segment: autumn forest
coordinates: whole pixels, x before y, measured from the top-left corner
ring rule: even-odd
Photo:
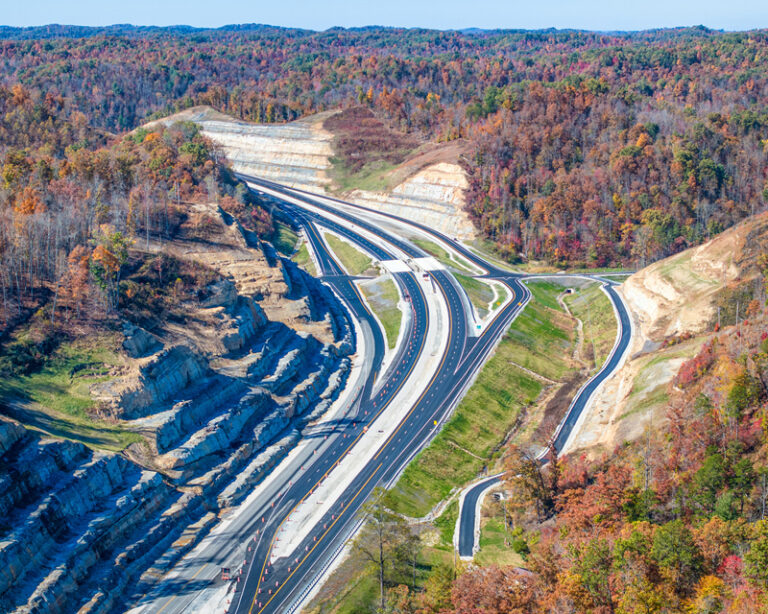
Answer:
[[[270,240],[275,221],[228,169],[222,153],[191,123],[143,128],[144,123],[199,104],[244,120],[261,123],[285,122],[322,111],[363,106],[410,143],[458,141],[468,181],[466,212],[497,256],[514,264],[541,262],[560,269],[639,268],[705,241],[766,208],[768,196],[768,31],[725,33],[701,28],[608,34],[568,31],[441,31],[368,28],[315,32],[259,26],[235,26],[214,30],[116,27],[103,29],[53,26],[29,29],[0,28],[0,330],[4,335],[34,315],[52,326],[44,338],[5,347],[0,373],[32,370],[61,325],[109,316],[126,300],[120,281],[133,243],[171,235],[187,215],[179,203],[216,201],[249,232]],[[512,513],[519,528],[514,545],[526,567],[491,566],[452,577],[435,575],[428,591],[414,598],[394,575],[388,589],[403,596],[400,611],[424,613],[582,612],[635,614],[657,612],[768,612],[768,475],[765,470],[768,354],[765,278],[768,260],[760,259],[760,274],[732,322],[723,320],[694,358],[683,361],[665,417],[667,428],[600,458],[553,459],[546,470],[515,448],[508,453]],[[181,291],[196,292],[193,279]]]

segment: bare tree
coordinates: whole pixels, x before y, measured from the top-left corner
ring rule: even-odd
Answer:
[[[367,560],[376,567],[379,581],[380,595],[380,612],[386,612],[385,578],[387,570],[391,565],[396,550],[402,539],[402,533],[399,529],[403,521],[386,508],[383,502],[385,491],[378,486],[373,492],[368,502],[363,506],[361,513],[368,521],[366,527],[354,544],[354,548]]]

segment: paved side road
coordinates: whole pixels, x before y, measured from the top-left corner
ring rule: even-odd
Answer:
[[[556,452],[563,450],[585,407],[594,393],[600,386],[621,364],[630,344],[632,332],[630,318],[626,305],[613,286],[615,282],[600,279],[604,284],[603,288],[613,304],[618,320],[617,338],[613,350],[600,371],[591,378],[579,391],[574,398],[556,432],[554,444]],[[484,493],[501,481],[501,476],[493,476],[470,487],[464,494],[460,502],[458,528],[459,532],[458,545],[459,556],[464,559],[471,559],[478,548],[479,513]]]
[[[229,613],[295,612],[360,525],[359,509],[376,485],[389,485],[419,450],[423,448],[440,429],[476,373],[531,295],[517,274],[501,270],[439,233],[421,228],[447,244],[508,288],[511,298],[478,335],[469,333],[464,293],[447,270],[436,270],[415,276],[412,271],[395,273],[395,280],[408,295],[412,314],[403,348],[385,374],[377,374],[383,342],[380,331],[376,331],[363,392],[325,432],[309,436],[297,452],[294,464],[275,476],[268,492],[260,493],[242,515],[242,528],[211,541],[211,549],[203,553],[197,569],[190,568],[188,560],[175,568],[179,578],[148,603],[145,611],[171,613],[197,611],[194,597],[211,584],[211,574],[232,553],[244,552],[244,563],[233,587]],[[417,259],[426,255],[420,249],[359,215],[354,205],[307,194],[255,178],[245,177],[256,188],[266,189],[277,198],[280,207],[306,229],[324,279],[347,304],[356,320],[374,329],[378,326],[362,302],[353,283],[342,271],[318,235],[316,224],[335,231],[383,261],[391,258]],[[433,293],[447,312],[446,338],[436,366],[417,401],[408,403],[407,412],[383,443],[372,446],[370,460],[363,461],[350,472],[344,491],[323,502],[322,516],[317,516],[294,552],[286,556],[272,556],[273,549],[295,509],[317,492],[335,471],[337,475],[348,455],[367,443],[363,434],[381,432],[384,412],[411,383],[406,383],[424,350],[428,332],[437,326],[430,314],[426,293]],[[409,221],[385,216],[406,226]]]

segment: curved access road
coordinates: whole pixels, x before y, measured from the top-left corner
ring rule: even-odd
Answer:
[[[612,302],[618,322],[617,338],[611,353],[600,370],[578,391],[554,434],[554,448],[557,453],[563,450],[590,398],[605,380],[620,366],[631,340],[631,321],[625,304],[614,288],[615,282],[604,279],[595,279],[604,283],[603,288]],[[478,546],[477,541],[479,509],[483,494],[501,481],[501,476],[497,475],[478,482],[465,493],[462,500],[458,525],[458,549],[460,557],[467,559],[472,558]]]
[[[319,266],[323,282],[331,286],[361,326],[372,328],[373,347],[366,351],[367,369],[363,388],[345,410],[342,418],[308,430],[295,458],[279,467],[273,480],[240,515],[241,520],[215,542],[195,564],[182,560],[175,583],[152,601],[145,611],[170,613],[195,611],[194,594],[211,583],[210,572],[231,559],[231,552],[242,553],[229,612],[296,612],[361,524],[359,510],[376,486],[392,484],[406,465],[435,436],[514,318],[521,312],[531,295],[519,276],[498,268],[443,234],[400,218],[244,176],[254,189],[268,193],[286,213],[304,228]],[[383,348],[382,334],[349,276],[342,270],[320,236],[317,227],[326,227],[382,261],[400,259],[402,266],[393,275],[409,303],[410,316],[401,346],[386,373],[379,373]],[[422,270],[412,262],[427,255],[418,248],[376,223],[376,214],[433,235],[508,288],[509,299],[479,333],[469,330],[471,306],[464,292],[447,270]],[[414,368],[429,352],[426,341],[437,325],[434,302],[442,303],[447,321],[442,322],[440,353],[422,380],[415,382]],[[334,479],[342,485],[304,525],[296,528],[294,518]],[[289,555],[277,554],[281,540],[292,534],[300,537]],[[406,396],[412,386],[419,386],[412,400]],[[393,424],[390,415],[402,416]]]

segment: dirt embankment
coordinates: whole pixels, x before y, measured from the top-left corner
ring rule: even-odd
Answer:
[[[254,297],[270,321],[282,323],[296,331],[314,336],[323,343],[332,342],[333,336],[330,322],[326,319],[317,320],[312,318],[309,298],[292,291],[289,277],[280,261],[269,262],[263,250],[258,245],[249,245],[238,225],[214,203],[190,205],[190,215],[172,240],[137,241],[135,248],[153,253],[165,253],[184,260],[195,262],[215,270],[224,277],[233,281],[239,294]]]
[[[685,251],[653,264],[630,276],[619,290],[632,314],[634,336],[625,364],[600,389],[586,410],[584,421],[574,434],[566,452],[585,451],[592,455],[611,449],[625,441],[641,437],[650,423],[656,427],[664,423],[666,405],[672,391],[672,381],[683,362],[694,355],[712,332],[718,316],[718,304],[733,317],[733,305],[726,305],[728,293],[751,284],[758,274],[757,261],[759,254],[768,251],[768,213],[763,213],[741,223],[702,245]],[[741,304],[742,318],[747,305]]]
[[[756,260],[761,248],[765,249],[768,243],[768,214],[761,214],[726,231],[703,245],[690,249],[653,264],[631,276],[624,285],[624,293],[637,315],[642,333],[649,339],[660,341],[669,336],[687,333],[699,333],[709,326],[716,317],[716,295],[730,284],[747,281],[757,275]]]

